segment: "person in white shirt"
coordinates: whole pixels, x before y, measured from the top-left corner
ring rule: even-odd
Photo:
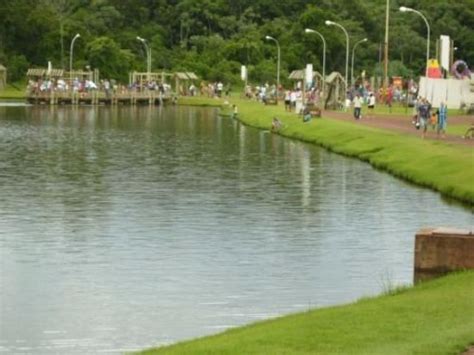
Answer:
[[[368,111],[370,116],[372,117],[374,110],[376,101],[375,97],[373,93],[370,93],[368,101]]]
[[[296,91],[294,90],[292,90],[290,94],[290,102],[291,106],[290,111],[294,109],[295,109],[296,105],[297,98]]]
[[[353,100],[354,113],[354,117],[357,121],[358,120],[361,118],[361,111],[362,101],[359,94],[356,94],[356,95]]]

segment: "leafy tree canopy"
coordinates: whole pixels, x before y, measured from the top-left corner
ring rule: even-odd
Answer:
[[[251,82],[275,81],[277,50],[274,42],[265,40],[267,34],[278,39],[281,49],[281,76],[283,81],[293,69],[301,69],[308,63],[313,63],[316,70],[322,71],[322,40],[317,36],[303,33],[306,27],[320,31],[327,41],[327,73],[336,70],[344,73],[346,44],[345,34],[338,28],[325,26],[325,20],[336,21],[346,28],[350,37],[350,52],[354,43],[364,38],[369,40],[357,47],[355,66],[356,73],[365,70],[368,75],[380,75],[385,27],[386,0],[299,0],[285,1],[263,0],[17,0],[0,2],[0,61],[7,66],[12,79],[20,79],[28,66],[45,66],[49,60],[56,67],[68,68],[71,41],[77,32],[82,35],[75,43],[73,60],[76,68],[87,65],[100,70],[101,76],[127,81],[129,70],[146,70],[146,55],[143,43],[137,41],[136,36],[144,37],[152,50],[153,70],[182,70],[195,71],[199,76],[211,80],[239,81],[240,65],[248,65]],[[389,43],[390,75],[416,76],[423,73],[426,43],[426,25],[417,14],[399,12],[398,7],[405,6],[414,8],[426,15],[431,27],[431,56],[435,57],[437,40],[441,34],[449,35],[457,48],[453,57],[463,59],[474,68],[474,0],[390,0],[390,39]]]

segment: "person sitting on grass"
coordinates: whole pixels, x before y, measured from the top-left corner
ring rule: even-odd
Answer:
[[[303,122],[307,122],[311,121],[312,117],[310,110],[308,106],[305,106],[302,113],[303,113]]]
[[[277,132],[281,129],[282,125],[281,121],[276,117],[274,117],[272,121],[272,125],[271,130],[273,132]]]

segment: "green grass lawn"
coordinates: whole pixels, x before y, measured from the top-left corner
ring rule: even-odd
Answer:
[[[183,105],[191,105],[209,107],[221,107],[225,99],[213,98],[195,96],[197,97],[188,97],[184,96],[178,98],[178,104]]]
[[[464,134],[470,126],[468,125],[453,125],[448,123],[447,130],[447,134],[462,137]]]
[[[26,89],[24,85],[20,84],[7,84],[6,88],[4,90],[0,90],[0,99],[19,99],[17,100],[25,99],[25,93]]]
[[[145,351],[141,354],[360,354],[369,355],[392,354],[396,355],[411,354],[459,354],[470,344],[474,344],[474,272],[465,272],[451,275],[410,288],[375,298],[364,299],[352,304],[309,311],[230,330],[217,335],[190,341],[167,347]]]

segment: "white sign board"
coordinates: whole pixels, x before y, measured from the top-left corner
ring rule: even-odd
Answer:
[[[241,68],[241,79],[242,81],[246,81],[247,79],[247,69],[245,65],[242,65]]]
[[[308,84],[312,84],[313,80],[313,65],[311,64],[307,64],[305,72],[305,82]]]
[[[441,35],[440,38],[440,61],[441,67],[448,71],[449,71],[450,67],[450,37],[445,35]]]

